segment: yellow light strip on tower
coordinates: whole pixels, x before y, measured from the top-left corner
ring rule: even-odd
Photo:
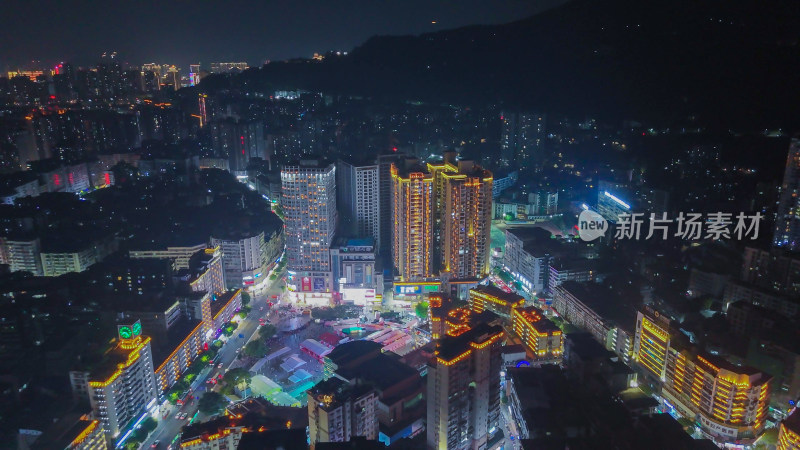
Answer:
[[[139,359],[141,350],[143,349],[146,344],[150,342],[150,337],[145,337],[138,347],[130,352],[125,362],[118,364],[117,370],[113,373],[104,381],[90,381],[89,383],[90,387],[106,387],[119,377],[124,369],[130,366]]]
[[[468,349],[468,350],[452,359],[448,361],[440,357],[437,357],[437,362],[438,362],[446,366],[451,366],[464,359],[469,356],[472,352],[472,349]]]
[[[96,428],[99,422],[98,420],[93,420],[71,443],[70,445],[73,447],[80,445]]]

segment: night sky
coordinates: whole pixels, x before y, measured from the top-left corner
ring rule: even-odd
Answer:
[[[276,60],[294,57],[309,57],[315,52],[350,49],[376,34],[390,35],[415,34],[479,23],[503,23],[526,17],[565,0],[306,0],[101,0],[3,0],[0,4],[0,70],[28,66],[34,59],[42,62],[34,66],[48,66],[62,60],[86,65],[97,62],[103,52],[117,51],[121,61],[137,65],[146,62],[171,63],[187,69],[190,62],[245,61],[258,66],[266,59]]]

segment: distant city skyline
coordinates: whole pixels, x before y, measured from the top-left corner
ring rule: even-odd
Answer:
[[[280,60],[297,57],[311,57],[315,52],[348,51],[375,35],[417,34],[477,24],[502,23],[521,19],[564,2],[564,0],[506,0],[498,1],[468,0],[457,4],[416,0],[383,2],[353,0],[344,5],[320,0],[286,1],[255,3],[242,1],[197,3],[141,1],[134,4],[91,4],[87,2],[43,0],[28,2],[13,0],[3,3],[0,25],[0,69],[24,67],[37,60],[43,68],[64,60],[80,65],[96,64],[104,52],[117,52],[119,61],[135,65],[151,62],[175,64],[182,67],[198,63],[245,61],[252,66],[260,66],[266,60]]]

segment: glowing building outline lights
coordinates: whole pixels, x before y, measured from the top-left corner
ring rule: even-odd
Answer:
[[[490,172],[468,161],[460,161],[458,165],[445,161],[438,163],[427,163],[427,171],[433,175],[434,199],[433,205],[434,245],[433,251],[439,256],[442,271],[450,273],[453,278],[483,278],[489,273],[490,245],[490,230],[492,210],[492,198],[493,176]]]
[[[140,334],[140,327],[127,324],[119,327],[120,332],[115,344],[105,354],[111,358],[91,372],[74,371],[69,374],[74,388],[86,393],[94,415],[100,421],[107,439],[116,438],[127,428],[128,432],[118,442],[124,442],[133,430],[129,425],[138,413],[142,413],[141,419],[147,416],[146,410],[157,401],[158,389],[155,380],[150,346],[151,338]],[[130,334],[121,332],[122,329],[132,330]],[[123,336],[131,336],[127,340]]]
[[[405,176],[401,175],[396,165],[392,164],[390,171],[392,182],[392,197],[393,255],[394,263],[402,280],[406,281],[423,279],[431,277],[433,273],[431,254],[433,236],[432,209],[434,198],[433,183],[434,179],[432,175],[419,170],[412,170]]]
[[[512,309],[523,307],[525,303],[524,297],[514,294],[508,293],[492,286],[479,286],[469,290],[469,300],[471,308],[477,313],[481,313],[487,309],[502,316],[510,317]]]
[[[141,350],[150,343],[151,337],[146,337],[142,340],[140,336],[136,338],[139,339],[138,344],[134,347],[130,347],[131,350],[126,361],[118,364],[116,370],[108,377],[103,381],[90,381],[88,386],[97,388],[98,387],[102,388],[106,387],[115,381],[122,373],[126,369],[139,360]],[[119,343],[119,348],[124,349],[122,342]]]
[[[629,210],[631,209],[630,205],[620,199],[607,191],[604,191],[604,196],[608,197],[614,201],[619,205],[628,210]]]
[[[92,420],[89,424],[78,436],[74,438],[70,445],[70,446],[75,447],[79,445],[84,442],[87,437],[90,436],[93,431],[98,427],[99,421],[97,420]]]
[[[686,417],[699,416],[701,426],[710,434],[727,441],[756,437],[763,428],[768,407],[771,376],[752,368],[736,366],[718,357],[697,354],[689,347],[683,348],[672,339],[673,329],[669,320],[650,309],[638,312],[635,354],[638,363],[662,383],[661,395],[664,401],[674,405],[678,413]]]
[[[182,448],[189,447],[194,445],[199,444],[203,442],[202,439],[198,438],[192,440],[184,442],[180,444]]]
[[[473,311],[466,308],[456,308],[449,311],[445,319],[445,334],[452,337],[455,337],[460,335],[471,329],[471,323],[473,315]]]
[[[445,365],[446,366],[451,366],[463,360],[472,354],[472,350],[470,349],[466,351],[449,360],[437,356],[437,362]]]
[[[477,448],[487,441],[491,428],[498,425],[500,418],[500,372],[502,368],[502,358],[499,347],[505,334],[502,327],[481,322],[456,337],[445,336],[440,340],[434,353],[435,357],[428,370],[427,379],[427,448]],[[463,308],[459,308],[459,317],[468,315]]]
[[[475,349],[482,349],[488,347],[488,346],[500,341],[504,337],[503,333],[499,333],[492,336],[485,341],[479,343],[473,342],[475,341],[470,342],[470,346]]]
[[[665,375],[667,354],[670,343],[670,338],[668,332],[647,316],[640,313],[638,321],[640,325],[637,328],[637,338],[634,350],[636,360],[653,374],[658,379],[663,380]]]
[[[161,363],[155,370],[154,373],[160,392],[164,392],[176,382],[180,377],[181,373],[191,365],[194,358],[203,352],[203,331],[208,325],[201,321],[194,328],[173,350]],[[182,351],[186,362],[185,367],[181,367],[181,360],[175,357]],[[163,370],[170,364],[172,364],[172,371]]]
[[[796,409],[780,424],[780,429],[778,437],[777,450],[792,450],[800,448],[800,412],[799,414]]]
[[[548,357],[560,357],[564,351],[564,337],[562,331],[555,326],[554,324],[544,317],[542,311],[534,307],[529,307],[525,308],[513,308],[511,313],[512,319],[512,331],[519,336],[523,343],[537,358]]]

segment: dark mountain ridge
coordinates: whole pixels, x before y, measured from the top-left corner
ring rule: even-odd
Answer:
[[[473,26],[415,36],[375,36],[345,56],[330,56],[323,62],[295,61],[270,64],[247,75],[275,87],[302,88],[368,96],[465,104],[501,103],[508,106],[558,112],[579,117],[586,115],[655,121],[667,124],[696,115],[703,125],[721,128],[752,129],[769,126],[799,129],[800,123],[796,110],[800,100],[800,1],[743,2],[720,0],[649,0],[644,2],[625,0],[577,0],[520,21],[496,26]]]

